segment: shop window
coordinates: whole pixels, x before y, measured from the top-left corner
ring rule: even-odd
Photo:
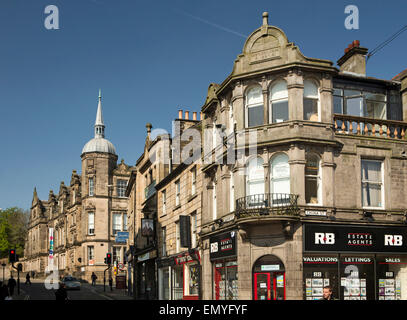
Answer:
[[[304,83],[304,95],[303,102],[304,120],[317,121],[319,121],[319,100],[318,89],[314,82],[310,80],[305,80]]]
[[[264,124],[264,113],[263,98],[262,89],[259,85],[248,90],[246,97],[246,108],[245,106],[246,114],[245,116],[246,120],[246,127],[260,126]]]
[[[377,284],[376,284],[378,300],[407,300],[407,258],[403,256],[392,256],[378,255],[376,260]]]
[[[272,198],[273,204],[279,205],[280,204],[289,203],[290,185],[290,170],[288,160],[288,156],[285,154],[278,154],[271,159],[270,180],[270,190],[272,194]]]
[[[183,298],[183,265],[179,265],[172,268],[172,278],[173,282],[172,291],[172,296],[173,300],[182,300]]]
[[[247,165],[246,170],[246,199],[248,205],[253,207],[254,206],[263,206],[265,199],[265,186],[263,160],[261,157],[257,157],[250,160]]]
[[[350,255],[341,257],[340,262],[340,298],[344,300],[375,300],[375,273],[374,258],[370,256],[360,256]]]
[[[367,160],[362,160],[361,166],[362,172],[362,178],[361,176],[362,184],[362,199],[363,207],[372,207],[383,208],[383,174],[382,170],[383,166],[383,161]]]
[[[273,85],[271,89],[270,96],[270,111],[269,113],[271,118],[270,121],[272,123],[277,123],[287,121],[289,117],[288,112],[288,96],[287,85],[285,81],[281,80]]]
[[[184,276],[185,282],[185,291],[184,295],[187,296],[198,296],[199,294],[199,274],[198,265],[189,263],[184,266],[184,272],[185,272]]]
[[[170,300],[170,271],[169,267],[165,267],[167,268],[163,268],[159,269],[159,273],[161,281],[159,289],[160,290],[159,295],[159,299],[162,300]]]
[[[335,300],[339,298],[338,280],[338,257],[334,256],[306,255],[303,257],[304,287],[305,300],[319,300],[323,298],[323,287],[330,286],[332,290],[332,296]]]
[[[315,154],[311,153],[312,154],[307,154],[305,170],[305,199],[307,204],[321,204],[321,178],[320,161],[319,157]]]
[[[234,259],[230,261],[215,262],[214,267],[215,270],[214,275],[214,290],[215,300],[238,300],[238,268],[237,263]]]

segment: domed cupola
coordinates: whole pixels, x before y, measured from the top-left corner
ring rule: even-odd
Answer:
[[[108,140],[104,138],[104,132],[105,126],[103,121],[102,110],[101,97],[101,93],[99,90],[99,99],[97,112],[95,126],[94,124],[95,130],[95,137],[85,144],[82,151],[82,154],[95,152],[108,153],[116,155],[116,151],[114,145]]]

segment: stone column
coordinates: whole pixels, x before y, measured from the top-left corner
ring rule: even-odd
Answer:
[[[232,101],[234,110],[234,119],[236,122],[236,126],[237,130],[241,130],[245,128],[245,124],[244,122],[245,117],[244,98],[243,91],[243,87],[240,81],[238,81],[233,91]]]
[[[294,71],[290,71],[287,77],[288,100],[289,112],[289,120],[303,120],[303,89],[304,89],[302,73],[298,70]]]
[[[238,299],[241,300],[252,300],[252,274],[251,269],[252,265],[251,258],[251,246],[250,241],[247,237],[247,233],[244,229],[240,229],[238,233],[237,243],[238,245]]]
[[[321,171],[322,169],[322,197],[323,205],[331,207],[335,206],[335,168],[336,166],[334,162],[334,155],[332,147],[328,147],[325,151],[322,156]]]
[[[290,183],[291,193],[299,195],[298,201],[298,205],[305,205],[305,167],[306,161],[305,156],[305,152],[304,148],[300,148],[299,145],[291,145],[289,151],[290,177]]]
[[[327,74],[324,74],[321,82],[320,93],[320,109],[321,117],[320,115],[321,122],[332,123],[333,121],[332,114],[333,116],[333,102],[332,93],[333,95],[332,79],[331,75]]]

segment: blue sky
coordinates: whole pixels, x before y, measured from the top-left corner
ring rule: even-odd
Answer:
[[[36,185],[40,198],[47,200],[50,188],[57,194],[61,180],[69,184],[72,169],[81,170],[81,150],[85,143],[93,137],[93,125],[96,113],[98,90],[102,89],[104,118],[106,126],[106,136],[115,146],[120,159],[124,158],[127,164],[135,164],[143,149],[147,122],[151,122],[154,128],[164,128],[169,131],[179,108],[192,111],[199,111],[204,101],[210,81],[221,83],[231,72],[234,60],[241,51],[245,40],[241,35],[248,35],[261,25],[261,13],[269,11],[269,23],[281,28],[306,56],[336,61],[342,56],[344,48],[354,39],[360,40],[362,46],[372,49],[406,24],[407,2],[403,0],[381,1],[343,0],[287,1],[198,0],[150,1],[122,0],[1,0],[0,6],[0,208],[18,206],[28,210],[31,204],[33,189]],[[367,70],[369,76],[389,79],[407,67],[407,31],[368,61]],[[44,29],[44,7],[52,4],[59,7],[60,30]],[[358,5],[360,18],[359,30],[346,30],[344,7],[349,4]]]

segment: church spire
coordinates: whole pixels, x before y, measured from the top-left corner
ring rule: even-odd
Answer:
[[[95,138],[104,138],[104,130],[105,126],[103,120],[102,112],[101,95],[101,90],[99,90],[99,97],[98,106],[95,124],[94,126],[95,128]]]

